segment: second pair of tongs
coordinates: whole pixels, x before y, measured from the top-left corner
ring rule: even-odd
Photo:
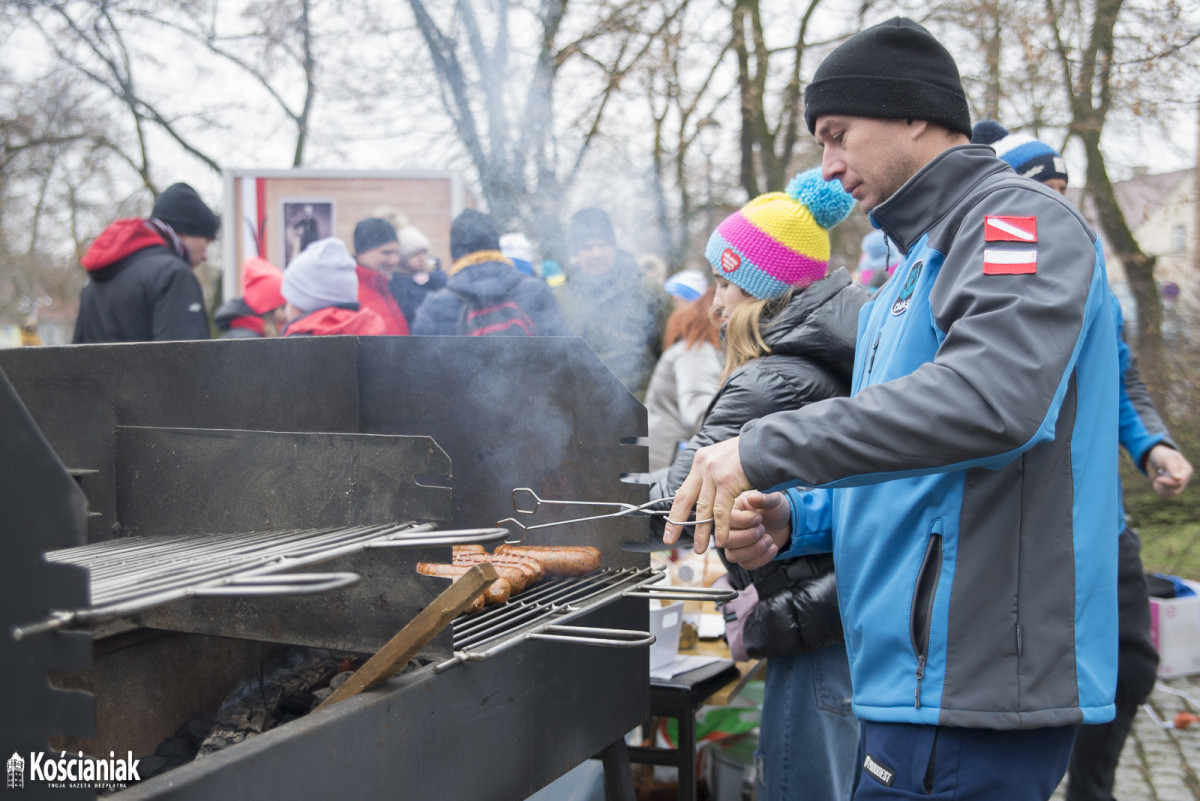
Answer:
[[[497,526],[504,526],[509,524],[520,529],[523,537],[524,533],[532,530],[577,523],[632,515],[647,516],[660,516],[666,518],[666,522],[680,526],[691,526],[713,522],[713,518],[689,521],[674,521],[669,518],[669,509],[654,509],[650,507],[672,502],[673,498],[661,498],[638,505],[619,502],[573,501],[541,499],[531,488],[515,488],[512,492],[514,511],[518,514],[531,515],[536,513],[542,505],[571,506],[584,506],[616,508],[614,512],[532,525],[527,525],[512,517],[497,522]]]

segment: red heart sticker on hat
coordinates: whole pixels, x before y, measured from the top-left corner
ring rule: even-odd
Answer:
[[[732,249],[726,248],[721,255],[721,267],[724,272],[729,273],[735,271],[740,267],[741,259],[739,255],[732,251]]]

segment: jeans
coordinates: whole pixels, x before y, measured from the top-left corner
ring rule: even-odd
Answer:
[[[849,799],[856,766],[858,724],[851,710],[851,684],[848,661],[843,643],[815,651],[767,660],[765,688],[760,725],[759,745],[755,755],[757,771],[757,801],[793,801],[800,798],[826,801],[845,801]]]
[[[1120,536],[1118,572],[1118,668],[1115,719],[1109,723],[1079,726],[1069,768],[1066,798],[1070,801],[1110,801],[1120,754],[1139,708],[1153,690],[1157,677],[1158,656],[1150,638],[1150,610],[1140,553],[1140,538],[1134,530],[1126,528]]]

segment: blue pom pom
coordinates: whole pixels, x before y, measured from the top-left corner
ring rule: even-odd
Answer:
[[[975,124],[972,130],[971,144],[992,145],[1010,134],[1010,131],[996,121],[990,120],[981,120]]]
[[[786,191],[788,195],[809,209],[818,225],[827,230],[846,218],[853,208],[855,200],[843,190],[839,181],[826,181],[822,178],[820,168],[814,168],[794,177],[788,185]]]

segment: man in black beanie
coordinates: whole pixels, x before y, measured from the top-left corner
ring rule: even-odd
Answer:
[[[353,240],[359,289],[359,305],[375,312],[385,322],[385,335],[406,335],[411,332],[408,323],[390,290],[389,281],[398,268],[400,261],[400,246],[395,228],[387,220],[372,217],[361,220],[355,226]]]
[[[700,450],[670,512],[670,520],[715,518],[694,528],[695,551],[703,553],[711,537],[731,562],[753,569],[775,559],[832,552],[853,683],[853,711],[860,722],[859,775],[854,799],[933,797],[1031,801],[1050,799],[1066,769],[1077,724],[1111,720],[1116,677],[1117,449],[1117,351],[1102,253],[1094,232],[1059,194],[1014,174],[989,148],[969,144],[969,110],[953,58],[929,32],[909,19],[896,18],[869,28],[837,47],[818,68],[806,92],[806,120],[821,147],[824,178],[840,181],[905,257],[892,277],[862,310],[852,395],[752,420],[736,438]],[[683,529],[668,523],[666,540],[673,543]]]
[[[577,210],[570,219],[568,241],[571,258],[565,282],[555,288],[555,296],[570,329],[585,340],[596,354],[634,395],[643,397],[661,350],[661,328],[670,309],[670,301],[659,285],[645,277],[631,254],[617,246],[613,225],[607,213],[596,206]]]
[[[149,219],[134,218],[115,221],[99,235],[80,261],[90,276],[83,289],[72,343],[95,343],[206,339],[211,335],[202,290],[193,270],[205,260],[208,247],[219,231],[219,218],[200,198],[195,190],[183,182],[169,186],[156,200]]]

